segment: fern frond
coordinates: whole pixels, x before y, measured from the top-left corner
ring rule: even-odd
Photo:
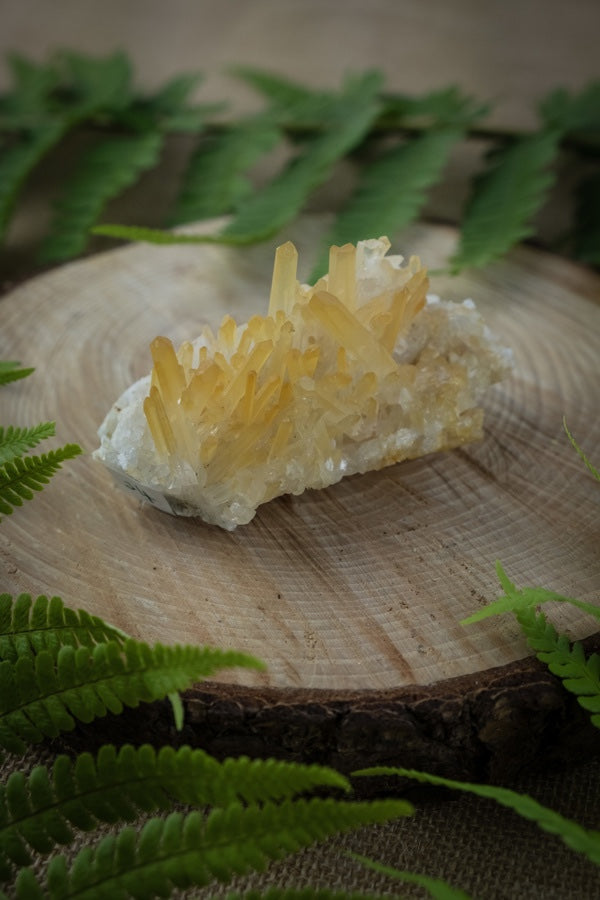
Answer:
[[[102,212],[106,203],[136,181],[143,172],[156,164],[163,144],[163,136],[159,131],[133,135],[115,135],[97,142],[81,161],[57,206],[57,210],[49,235],[40,249],[40,259],[46,262],[61,261],[72,257],[83,251],[88,241],[88,232]]]
[[[42,490],[64,461],[73,458],[82,452],[81,448],[75,444],[68,444],[63,447],[39,456],[18,457],[6,462],[0,466],[0,513],[7,515],[12,513],[14,507],[22,505],[24,500],[29,500],[33,498],[33,492]]]
[[[364,769],[352,774],[356,776],[391,776],[396,775],[423,783],[445,787],[451,789],[470,793],[483,798],[492,799],[497,803],[514,811],[524,818],[534,821],[540,828],[559,837],[570,848],[585,855],[591,861],[600,865],[600,831],[588,830],[539,803],[528,795],[518,793],[509,789],[492,785],[477,784],[449,779],[439,776],[410,769],[383,766]]]
[[[516,140],[505,148],[492,154],[487,170],[476,178],[463,218],[458,249],[450,261],[453,273],[470,266],[482,266],[501,256],[515,244],[532,233],[531,219],[543,203],[554,180],[550,167],[556,158],[559,142],[559,132],[544,131]]]
[[[7,384],[27,377],[34,372],[34,368],[22,368],[18,361],[6,361],[2,360],[0,363],[0,385]]]
[[[538,659],[546,664],[551,672],[561,678],[566,689],[577,695],[581,706],[592,713],[591,722],[600,728],[600,656],[594,653],[586,660],[582,645],[577,642],[571,645],[566,635],[559,635],[552,624],[548,622],[543,613],[537,613],[536,608],[549,601],[567,602],[600,620],[600,607],[554,593],[541,588],[525,588],[520,590],[510,581],[498,561],[497,568],[499,579],[506,593],[496,601],[464,620],[461,624],[472,624],[493,615],[508,612],[514,613],[532,649],[536,652]]]
[[[517,612],[516,617],[527,638],[529,645],[534,649],[539,660],[545,663],[553,674],[559,677],[567,690],[576,695],[580,705],[591,713],[591,722],[600,729],[600,655],[593,653],[586,659],[582,645],[578,642],[571,644],[565,635],[559,635],[554,627],[546,618],[543,613],[538,613],[531,608]]]
[[[435,129],[392,149],[362,171],[358,188],[339,214],[325,242],[326,246],[309,279],[312,284],[327,271],[329,245],[355,244],[369,236],[394,235],[417,216],[426,199],[426,192],[439,178],[452,148],[462,138],[462,132],[456,129]]]
[[[251,185],[245,175],[257,160],[272,149],[281,140],[281,132],[267,116],[257,116],[241,122],[214,135],[202,142],[190,160],[171,222],[177,224],[219,216],[229,212],[246,196],[251,192]]]
[[[220,238],[224,243],[245,244],[264,239],[276,233],[300,211],[308,196],[315,188],[326,180],[336,162],[355,147],[364,138],[380,109],[378,92],[382,79],[378,73],[370,72],[351,82],[341,94],[332,113],[327,127],[322,134],[309,141],[304,148],[279,175],[258,192],[241,202],[234,220],[221,233]]]
[[[499,579],[505,593],[493,602],[460,622],[464,625],[469,625],[483,620],[494,615],[512,612],[516,614],[552,601],[568,603],[600,620],[600,607],[574,598],[568,597],[540,587],[526,587],[520,590],[509,580],[498,560],[496,567]]]
[[[94,59],[71,53],[61,53],[49,65],[39,66],[21,57],[13,56],[11,66],[16,85],[10,100],[21,118],[20,127],[26,131],[19,140],[3,148],[0,154],[0,239],[6,228],[19,191],[32,170],[74,125],[107,106],[121,106],[126,102],[130,77],[129,63],[123,53],[102,59]],[[65,102],[56,103],[54,98],[50,99],[51,90],[60,85]]]
[[[412,812],[412,807],[403,801],[387,800],[359,803],[313,799],[246,807],[235,804],[223,809],[215,809],[206,818],[198,812],[187,814],[173,813],[165,819],[151,819],[138,834],[133,827],[126,827],[116,836],[107,836],[94,848],[87,848],[79,853],[69,869],[63,856],[55,857],[48,866],[47,881],[55,895],[65,900],[72,896],[96,898],[168,896],[174,887],[204,886],[214,881],[227,882],[235,875],[257,870],[262,871],[271,860],[277,860],[332,835],[365,825],[385,822]],[[17,897],[25,897],[23,878],[27,879],[27,890],[31,888],[32,870],[22,870],[30,873],[17,879]]]
[[[109,712],[119,714],[125,706],[136,707],[142,702],[152,702],[184,689],[224,668],[237,666],[262,669],[263,663],[243,653],[183,645],[164,646],[160,644],[150,645],[127,638],[123,645],[113,640],[90,647],[61,646],[57,653],[43,649],[33,657],[21,656],[14,662],[7,660],[0,663],[0,745],[10,752],[23,753],[27,743],[38,743],[46,737],[56,737],[60,732],[72,730],[76,719],[86,723]]]
[[[167,810],[174,801],[201,806],[225,806],[240,800],[248,804],[284,800],[319,787],[350,789],[347,779],[329,768],[270,760],[231,759],[219,762],[204,752],[185,746],[177,750],[165,745],[158,753],[149,744],[138,748],[126,744],[117,751],[112,745],[104,745],[95,759],[89,752],[79,755],[74,761],[63,755],[56,759],[51,772],[44,766],[37,766],[28,777],[18,772],[12,773],[5,786],[0,786],[0,878],[6,877],[10,869],[9,861],[19,865],[28,865],[31,861],[29,847],[41,853],[48,853],[57,844],[70,844],[73,839],[72,827],[90,831],[100,822],[132,821],[141,811]]]
[[[418,873],[399,870],[358,854],[350,853],[349,856],[373,871],[394,879],[417,885],[424,888],[434,900],[471,900],[470,896],[460,889],[454,888],[442,880]]]
[[[0,465],[1,465],[17,456],[21,456],[47,438],[55,435],[55,422],[45,422],[29,428],[22,428],[11,426],[4,427],[0,425]]]
[[[335,163],[362,140],[378,112],[377,90],[380,84],[380,74],[371,72],[350,83],[332,108],[331,118],[324,133],[311,140],[283,171],[257,193],[239,201],[238,210],[232,222],[218,235],[181,235],[159,230],[115,225],[96,226],[93,230],[94,234],[162,244],[193,243],[220,243],[238,245],[250,244],[265,239],[278,231],[300,211],[310,192],[327,178]]]
[[[123,642],[127,636],[118,629],[107,624],[101,619],[82,610],[75,611],[65,606],[61,598],[42,595],[33,600],[30,594],[22,593],[15,600],[10,594],[0,594],[0,659],[13,661],[22,656],[32,656],[42,650],[48,650],[56,654],[62,645],[89,646],[109,640]]]

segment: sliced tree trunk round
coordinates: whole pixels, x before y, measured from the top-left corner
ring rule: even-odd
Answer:
[[[115,487],[108,472],[90,456],[97,445],[96,431],[110,406],[128,385],[151,369],[149,343],[159,333],[178,343],[196,336],[207,321],[215,327],[227,312],[240,321],[266,311],[275,241],[242,250],[211,245],[127,246],[73,263],[25,283],[1,299],[0,357],[36,367],[35,374],[2,390],[2,423],[23,426],[50,419],[57,422],[56,444],[78,441],[87,453],[68,463],[41,495],[1,523],[2,591],[59,594],[69,606],[82,607],[145,641],[200,643],[246,651],[266,661],[266,673],[232,670],[187,693],[185,735],[216,753],[277,755],[328,762],[346,770],[373,763],[416,765],[456,776],[502,776],[546,747],[560,754],[570,741],[594,740],[584,712],[533,656],[511,614],[466,627],[460,621],[501,594],[494,568],[497,559],[517,586],[537,585],[590,602],[598,601],[600,489],[568,442],[562,419],[592,460],[600,442],[597,390],[600,356],[600,280],[592,272],[550,255],[521,247],[485,270],[431,278],[431,291],[449,299],[473,298],[489,325],[515,351],[515,373],[485,397],[485,437],[478,443],[347,479],[328,489],[279,498],[261,507],[252,523],[229,533],[195,519],[173,518]],[[418,254],[430,269],[439,268],[457,245],[454,229],[420,224],[393,239],[392,252]],[[555,626],[594,649],[598,622],[568,604],[544,607]],[[298,244],[303,277],[307,277],[326,223],[322,217],[307,217],[280,236]],[[159,734],[155,724],[136,733],[147,739]]]

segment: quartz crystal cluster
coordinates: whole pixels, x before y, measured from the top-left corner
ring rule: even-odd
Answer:
[[[169,339],[158,336],[151,345],[153,372],[130,387],[109,412],[99,432],[101,445],[95,453],[124,485],[167,512],[201,518],[229,530],[251,521],[259,505],[279,495],[326,487],[349,475],[378,469],[401,460],[451,448],[481,437],[483,412],[478,405],[486,389],[509,372],[512,354],[495,339],[470,300],[452,304],[427,295],[428,278],[418,259],[387,255],[390,243],[386,238],[331,248],[328,273],[311,288],[296,281],[297,251],[289,242],[276,251],[268,313],[240,325],[227,315],[215,334],[207,325],[197,340],[184,343],[176,351]]]

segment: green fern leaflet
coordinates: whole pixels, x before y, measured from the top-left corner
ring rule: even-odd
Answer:
[[[73,828],[90,831],[101,822],[133,821],[142,811],[168,810],[176,801],[197,806],[227,806],[237,801],[252,804],[285,800],[320,787],[350,790],[348,781],[333,770],[318,766],[268,760],[230,759],[219,762],[204,752],[185,746],[177,750],[165,746],[158,752],[148,744],[138,748],[126,744],[117,751],[112,745],[104,745],[95,758],[89,753],[80,754],[74,761],[66,756],[58,756],[51,771],[40,765],[27,776],[20,772],[13,772],[5,786],[0,786],[0,878],[9,878],[12,863],[22,866],[32,863],[30,848],[40,853],[48,853],[58,844],[71,844],[74,840]]]
[[[265,239],[274,234],[299,213],[309,194],[328,178],[336,162],[356,146],[364,138],[380,109],[378,94],[381,83],[380,75],[371,72],[348,84],[332,111],[332,116],[328,127],[323,134],[309,141],[307,145],[277,177],[261,190],[242,202],[232,223],[223,230],[221,237],[224,243],[243,244]]]
[[[472,900],[463,890],[452,887],[442,880],[418,873],[399,870],[393,867],[382,864],[361,855],[352,853],[350,856],[372,870],[391,878],[420,886],[424,888],[434,900]]]
[[[160,644],[150,645],[129,639],[123,644],[111,640],[91,647],[61,646],[57,653],[43,649],[33,657],[21,656],[14,662],[7,660],[0,662],[0,746],[11,752],[22,753],[28,743],[36,743],[74,728],[76,719],[87,723],[110,712],[119,715],[125,706],[136,707],[142,702],[152,702],[184,689],[224,668],[238,666],[259,669],[265,668],[258,660],[243,653],[183,645],[164,646]]]
[[[23,501],[31,500],[36,492],[41,491],[65,460],[71,459],[83,452],[77,444],[68,444],[63,447],[39,456],[16,457],[0,466],[0,513],[7,515],[12,513],[14,507],[22,506]]]
[[[477,120],[488,114],[490,110],[489,104],[482,103],[463,93],[455,86],[429,92],[420,96],[393,93],[385,95],[381,121],[387,125],[392,125],[416,128],[426,126],[463,129],[474,124]]]
[[[262,95],[270,103],[269,112],[283,128],[288,126],[294,130],[327,126],[338,100],[334,92],[328,91],[316,90],[269,71],[247,66],[235,66],[231,72]]]
[[[600,620],[600,607],[555,593],[542,588],[525,588],[519,591],[508,577],[498,562],[497,570],[505,594],[496,601],[464,620],[462,624],[466,625],[480,621],[490,616],[510,612],[514,614],[531,647],[536,653],[539,659],[546,664],[551,672],[561,678],[566,689],[577,696],[579,704],[591,714],[591,723],[600,728],[600,656],[594,653],[586,659],[582,645],[578,642],[571,644],[565,635],[559,635],[554,627],[537,608],[543,604],[553,601],[568,603]]]
[[[40,595],[34,601],[30,594],[22,594],[15,598],[8,594],[0,594],[0,659],[15,662],[20,656],[31,656],[42,650],[49,650],[55,653],[64,645],[89,647],[108,640],[123,642],[127,636],[118,629],[106,624],[103,620],[82,610],[75,611],[65,606],[61,598]]]
[[[559,88],[553,91],[544,98],[539,105],[540,114],[548,127],[569,135],[587,135],[593,139],[600,140],[600,81],[595,81],[587,85],[578,93],[573,95],[564,88]]]
[[[60,261],[83,251],[87,243],[89,230],[95,223],[107,202],[136,181],[139,175],[156,164],[162,147],[163,137],[159,131],[136,135],[112,136],[98,142],[81,161],[58,205],[51,232],[40,251],[40,258],[46,262]]]
[[[590,722],[600,729],[600,655],[594,653],[586,658],[582,645],[578,642],[571,644],[565,635],[559,635],[554,627],[546,618],[543,613],[536,613],[535,608],[528,608],[516,613],[517,620],[525,634],[530,645],[536,652],[538,659],[546,664],[551,672],[561,678],[564,688],[576,695],[580,705],[592,714]]]
[[[281,133],[269,118],[261,115],[242,122],[206,139],[201,143],[190,161],[172,220],[172,224],[179,224],[222,215],[229,212],[253,190],[246,174],[253,164],[275,146],[281,138]]]
[[[526,587],[519,590],[510,580],[499,562],[496,562],[496,569],[501,585],[505,593],[495,601],[463,620],[461,624],[470,625],[495,615],[511,612],[516,614],[552,601],[570,604],[600,620],[600,607],[577,599],[565,596],[541,587]]]
[[[309,280],[312,284],[327,271],[329,245],[341,245],[384,235],[391,237],[415,218],[426,200],[426,192],[439,178],[451,149],[461,139],[462,133],[455,129],[440,129],[431,131],[389,151],[362,172],[357,190],[336,218],[334,225],[325,241],[325,248]]]
[[[415,780],[422,783],[445,787],[454,790],[462,791],[492,800],[514,811],[524,818],[534,821],[540,828],[561,838],[564,843],[572,849],[583,854],[594,863],[600,865],[600,831],[588,830],[539,803],[535,799],[508,789],[492,785],[476,784],[454,780],[410,769],[383,766],[361,770],[352,774],[359,776],[387,776],[394,775]]]
[[[47,438],[55,435],[55,422],[46,422],[30,428],[20,428],[12,426],[4,427],[0,425],[0,466],[17,456],[21,456]]]
[[[27,377],[34,372],[34,368],[22,368],[18,361],[6,361],[2,360],[0,363],[0,385],[7,384]]]
[[[127,897],[146,898],[169,895],[175,887],[182,889],[194,885],[203,886],[215,881],[227,882],[235,875],[264,870],[268,862],[279,859],[332,835],[370,824],[381,823],[413,813],[412,807],[404,801],[386,800],[358,803],[316,798],[245,807],[237,804],[214,810],[206,817],[197,811],[189,814],[172,813],[165,819],[153,818],[139,832],[133,827],[124,828],[117,836],[106,836],[95,848],[85,847],[70,866],[64,856],[54,857],[48,866],[46,882],[62,900],[72,897],[103,898]],[[16,884],[17,899],[39,895],[41,885],[30,869],[21,869]]]
[[[298,214],[310,193],[329,176],[335,163],[362,140],[379,111],[378,91],[380,76],[375,73],[368,73],[360,79],[351,82],[331,106],[331,120],[324,133],[310,140],[302,151],[298,153],[287,167],[260,191],[244,197],[238,181],[236,185],[222,185],[229,193],[229,199],[236,196],[238,205],[233,220],[220,234],[202,236],[173,234],[161,230],[109,224],[93,227],[93,234],[161,244],[196,243],[220,243],[236,245],[250,244],[270,237]],[[206,215],[206,208],[202,206],[201,211]],[[232,135],[231,140],[236,140],[238,136]],[[222,193],[219,203],[225,199]]]
[[[69,85],[71,89],[70,104],[66,106],[65,111],[70,113],[70,117],[81,120],[95,113],[106,111],[112,112],[124,109],[131,100],[132,67],[129,59],[123,52],[118,51],[103,57],[93,57],[71,51],[61,51],[55,55],[53,62],[57,69],[63,82]]]
[[[554,180],[550,167],[556,157],[560,135],[554,131],[544,131],[515,141],[503,150],[493,152],[487,171],[477,179],[462,222],[459,247],[450,262],[453,273],[470,266],[482,266],[503,255],[512,246],[532,233],[531,219],[543,203]]]
[[[159,167],[160,146],[167,133],[201,136],[173,210],[165,210],[164,221],[174,223],[233,212],[236,217],[219,241],[237,246],[269,239],[301,211],[315,189],[327,181],[341,159],[350,159],[359,173],[364,169],[363,190],[355,198],[359,206],[369,203],[374,222],[367,218],[355,230],[362,238],[392,232],[394,222],[418,215],[425,189],[438,177],[433,170],[425,179],[425,154],[430,166],[441,172],[447,148],[436,158],[428,141],[440,129],[454,130],[467,140],[484,138],[494,148],[487,171],[476,181],[465,214],[462,241],[451,263],[455,270],[489,262],[532,233],[534,214],[544,202],[553,180],[551,168],[561,147],[586,164],[569,245],[586,262],[598,263],[598,215],[599,81],[593,82],[574,95],[560,87],[537,104],[542,130],[532,135],[501,135],[479,123],[491,107],[450,86],[417,97],[385,91],[381,73],[370,71],[353,75],[339,91],[315,88],[248,65],[234,68],[233,73],[260,94],[265,106],[256,116],[224,121],[220,116],[227,103],[197,105],[190,99],[201,76],[184,73],[169,80],[152,95],[141,95],[134,87],[132,64],[123,52],[96,58],[68,51],[54,54],[43,64],[12,54],[7,57],[14,84],[0,96],[0,240],[28,176],[69,133],[85,126],[91,147],[66,187],[50,232],[42,248],[41,259],[53,262],[76,256],[85,249],[89,232],[108,201],[138,180],[147,169]],[[415,147],[402,162],[411,188],[402,207],[397,193],[391,193],[382,205],[364,186],[380,185],[362,150],[388,137]],[[261,190],[249,191],[251,166],[273,147],[292,144],[296,150],[292,161]],[[411,181],[410,166],[423,165]],[[352,231],[342,221],[340,231]]]
[[[10,71],[14,86],[12,91],[0,98],[0,128],[9,130],[11,125],[17,130],[31,128],[32,119],[47,108],[48,99],[58,86],[59,76],[54,65],[30,60],[18,53],[7,53],[7,65]]]

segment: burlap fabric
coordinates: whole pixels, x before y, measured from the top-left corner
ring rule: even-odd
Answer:
[[[266,872],[234,880],[228,884],[173,894],[177,897],[224,897],[231,889],[241,890],[296,886],[367,892],[396,897],[416,898],[428,896],[422,888],[402,884],[368,870],[347,855],[355,852],[396,868],[442,878],[479,900],[593,900],[600,897],[600,868],[565,846],[559,838],[543,832],[534,824],[491,801],[464,794],[413,797],[416,809],[414,816],[377,827],[370,827],[333,839],[272,865]],[[536,772],[507,784],[589,828],[600,827],[600,757],[558,770]],[[21,759],[7,758],[0,768],[3,783],[13,769],[28,771],[37,763],[51,764],[54,755],[48,747],[32,751]],[[102,825],[92,839],[82,834],[68,853],[69,857],[84,845],[111,830]],[[35,868],[41,872],[47,860],[36,860]]]

